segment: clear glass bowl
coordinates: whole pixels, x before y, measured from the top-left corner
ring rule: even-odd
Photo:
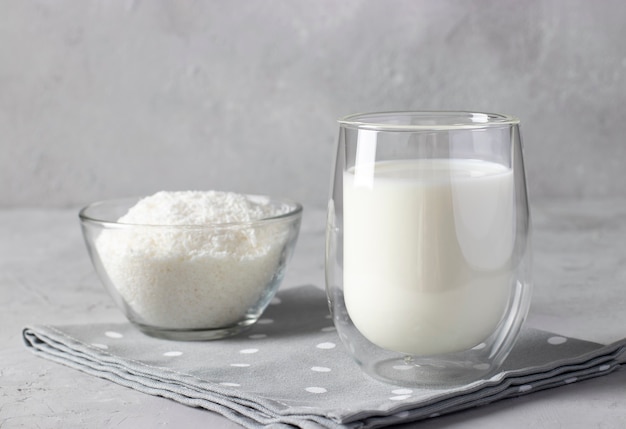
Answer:
[[[210,340],[234,335],[253,325],[259,318],[275,294],[281,282],[298,237],[302,213],[302,205],[292,201],[261,196],[246,195],[251,202],[271,206],[279,215],[249,222],[198,225],[145,225],[121,223],[116,221],[138,202],[140,198],[131,198],[96,202],[82,209],[79,214],[85,242],[95,269],[106,289],[130,322],[148,335],[175,340]]]

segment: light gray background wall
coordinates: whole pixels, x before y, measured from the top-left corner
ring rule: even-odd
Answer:
[[[404,109],[467,109],[510,113],[521,117],[530,185],[533,198],[560,196],[592,198],[626,193],[624,128],[626,121],[626,2],[619,0],[526,1],[522,0],[367,1],[345,0],[198,1],[0,0],[0,206],[73,206],[104,198],[149,193],[162,189],[212,189],[285,195],[316,207],[325,207],[336,135],[336,118],[357,111]]]

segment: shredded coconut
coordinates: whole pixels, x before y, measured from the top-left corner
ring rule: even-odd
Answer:
[[[256,312],[274,278],[288,235],[288,226],[280,223],[253,223],[258,220],[279,215],[287,211],[287,207],[277,207],[263,200],[257,201],[240,194],[212,191],[167,192],[163,191],[141,200],[117,221],[135,226],[103,230],[96,243],[105,271],[137,321],[146,325],[171,329],[197,329],[220,328],[235,324]]]
[[[172,192],[162,191],[142,199],[117,221],[121,223],[152,225],[205,225],[219,223],[244,222],[257,220],[281,214],[276,208],[268,205],[267,201],[261,202],[251,200],[244,195],[229,192],[209,191],[188,191]]]

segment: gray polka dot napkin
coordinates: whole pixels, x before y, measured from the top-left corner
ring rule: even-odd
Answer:
[[[279,428],[373,428],[419,420],[486,404],[495,401],[610,373],[626,362],[626,339],[606,346],[536,330],[526,329],[499,374],[489,379],[458,387],[432,390],[395,386],[381,383],[366,376],[344,351],[330,318],[324,292],[311,286],[282,290],[256,325],[247,332],[228,339],[206,342],[180,342],[155,339],[144,335],[128,324],[105,324],[55,327],[37,326],[24,328],[24,340],[34,353],[46,358],[149,394],[166,397],[187,405],[214,411],[248,428],[269,426]]]

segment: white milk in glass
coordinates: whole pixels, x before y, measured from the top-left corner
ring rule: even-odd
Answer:
[[[515,234],[514,193],[513,172],[509,167],[487,161],[455,159],[431,159],[380,162],[373,164],[362,164],[344,173],[344,293],[347,310],[355,326],[371,342],[385,349],[416,355],[430,355],[465,350],[478,345],[495,331],[503,316],[508,303],[513,276],[511,259]]]

